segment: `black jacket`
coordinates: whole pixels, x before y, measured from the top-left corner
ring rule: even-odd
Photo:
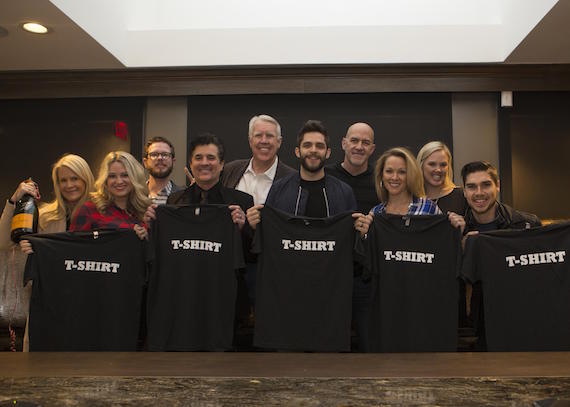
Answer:
[[[304,216],[308,199],[308,192],[300,186],[301,181],[299,172],[296,172],[274,182],[270,190],[265,203],[267,205],[281,210],[287,213],[300,216]],[[352,189],[349,185],[330,175],[325,174],[325,197],[329,213],[328,216],[333,216],[340,213],[348,211],[355,211],[357,208],[356,200]]]
[[[516,210],[513,208],[507,205],[497,201],[496,214],[497,212],[497,225],[498,229],[523,229],[533,227],[541,226],[541,220],[536,215]],[[466,227],[464,233],[474,230],[477,230],[477,222],[474,217],[471,208],[468,208],[465,215]]]

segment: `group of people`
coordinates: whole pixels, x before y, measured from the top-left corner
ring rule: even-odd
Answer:
[[[164,137],[156,137],[146,142],[142,165],[131,154],[121,151],[110,152],[102,161],[96,181],[85,159],[77,155],[67,153],[54,164],[52,172],[55,201],[40,207],[38,233],[106,229],[134,229],[139,239],[147,239],[157,206],[164,204],[228,204],[232,219],[242,233],[247,268],[243,271],[249,306],[252,316],[255,304],[255,256],[248,251],[254,231],[262,220],[262,207],[267,205],[297,216],[323,218],[349,211],[353,212],[355,230],[365,239],[374,217],[382,214],[423,215],[447,214],[452,225],[467,234],[498,229],[521,228],[540,225],[540,221],[536,216],[517,211],[498,201],[500,186],[497,170],[490,164],[480,161],[465,164],[462,171],[463,189],[453,183],[452,158],[449,148],[440,141],[432,141],[423,146],[416,157],[405,147],[397,147],[384,151],[374,165],[369,161],[375,149],[373,128],[365,123],[352,124],[342,139],[343,162],[324,166],[331,153],[330,139],[324,124],[315,120],[308,120],[298,133],[295,154],[300,163],[297,171],[279,160],[278,153],[282,140],[280,124],[270,115],[258,115],[250,119],[248,137],[252,158],[225,163],[225,149],[220,139],[212,134],[203,134],[191,140],[188,154],[190,187],[180,188],[169,178],[176,160],[173,144]],[[354,263],[353,322],[356,334],[356,350],[367,351],[367,335],[371,285],[364,278],[362,266]],[[25,193],[40,198],[39,189],[33,182],[21,182],[5,204],[0,223],[0,249],[10,247],[10,222],[15,204]],[[460,305],[460,313],[471,314],[471,304],[480,300],[480,290],[467,285]],[[33,248],[28,240],[21,240],[20,245],[23,254],[33,254]]]

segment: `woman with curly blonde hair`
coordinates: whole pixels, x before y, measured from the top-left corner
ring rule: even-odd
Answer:
[[[108,228],[117,229],[134,229],[141,240],[148,236],[143,219],[144,212],[151,202],[148,198],[148,192],[143,166],[130,154],[123,151],[115,151],[107,154],[101,165],[95,185],[95,191],[91,195],[91,199],[85,202],[82,207],[77,210],[71,224],[70,231],[83,231]]]

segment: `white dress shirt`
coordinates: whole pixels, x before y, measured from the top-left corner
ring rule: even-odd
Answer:
[[[248,166],[236,187],[236,189],[249,194],[253,196],[255,206],[256,204],[264,204],[275,177],[278,162],[278,158],[276,157],[274,162],[270,168],[264,172],[256,175],[253,170],[252,163],[253,157],[249,162]]]

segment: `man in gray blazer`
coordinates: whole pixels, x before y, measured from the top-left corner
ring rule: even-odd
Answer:
[[[252,153],[252,158],[236,160],[226,164],[221,177],[221,181],[224,186],[246,192],[254,197],[254,204],[263,204],[274,180],[276,180],[296,171],[279,160],[277,154],[282,142],[281,127],[277,120],[268,115],[253,116],[249,123],[249,143]]]

